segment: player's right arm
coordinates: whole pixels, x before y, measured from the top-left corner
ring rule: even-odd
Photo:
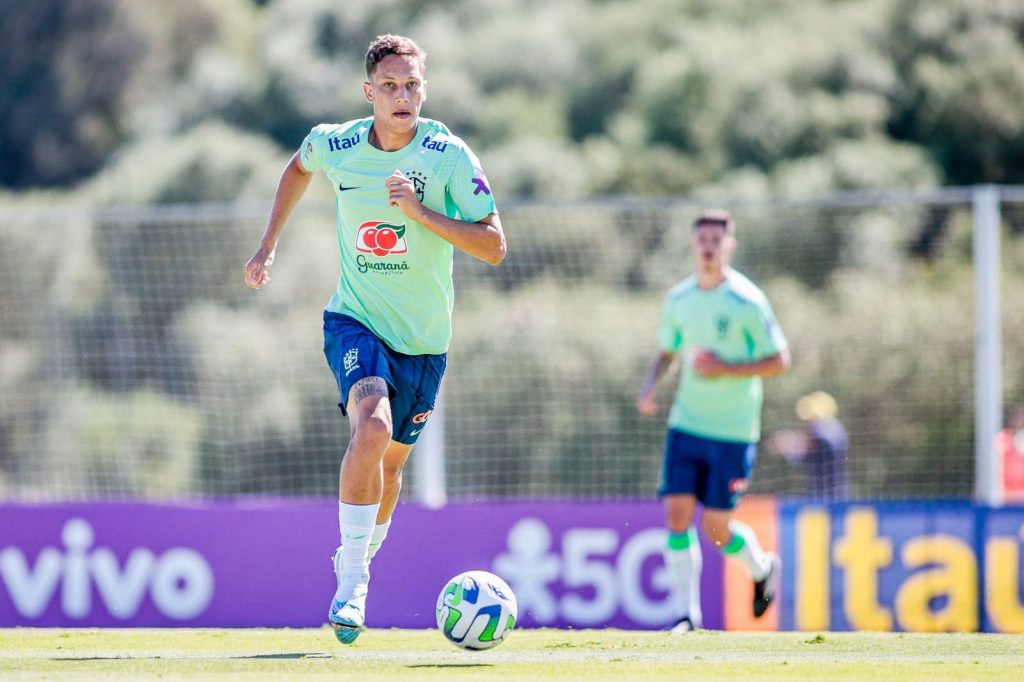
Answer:
[[[259,289],[269,281],[269,269],[273,262],[279,237],[294,209],[308,188],[314,174],[305,168],[299,152],[296,152],[285,168],[279,181],[267,226],[256,252],[248,261],[244,268],[246,285],[254,289]]]
[[[650,364],[643,384],[637,398],[637,406],[640,413],[645,416],[653,416],[657,414],[658,408],[656,397],[656,388],[659,381],[668,371],[675,361],[677,354],[663,350],[654,356]]]
[[[645,416],[653,416],[657,414],[658,406],[656,398],[656,388],[659,381],[675,363],[678,355],[683,346],[682,332],[678,323],[673,304],[673,300],[676,288],[669,292],[664,302],[658,332],[659,352],[655,355],[650,364],[643,384],[637,398],[637,406],[640,413]]]

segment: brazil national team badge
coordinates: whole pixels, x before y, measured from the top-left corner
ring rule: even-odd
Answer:
[[[421,204],[424,200],[425,192],[426,176],[422,173],[418,171],[406,171],[405,174],[412,180],[417,197]]]
[[[730,321],[728,317],[724,316],[720,316],[717,321],[717,328],[718,338],[722,339],[726,338],[729,329],[729,325]]]

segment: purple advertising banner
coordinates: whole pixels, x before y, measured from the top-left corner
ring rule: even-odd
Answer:
[[[337,503],[332,501],[266,501],[178,505],[126,504],[0,505],[0,626],[73,626],[303,627],[323,625],[335,586],[330,557],[338,542]],[[386,543],[372,563],[367,622],[372,627],[433,627],[435,598],[451,576],[469,569],[491,570],[507,580],[518,598],[521,626],[659,628],[671,623],[676,613],[662,557],[665,540],[660,505],[653,502],[577,503],[543,502],[454,504],[437,511],[400,504]],[[721,553],[705,545],[702,588],[705,626],[723,627]]]
[[[337,508],[325,503],[277,503],[171,506],[132,504],[97,504],[0,507],[0,625],[71,626],[203,626],[315,625],[333,587],[329,557],[337,537],[330,521]]]

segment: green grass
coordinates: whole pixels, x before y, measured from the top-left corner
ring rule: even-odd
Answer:
[[[0,629],[0,680],[135,680],[139,679],[194,680],[206,678],[260,680],[432,680],[513,681],[576,680],[630,682],[714,679],[769,680],[897,680],[903,682],[950,680],[1024,680],[1024,637],[1010,635],[974,634],[822,633],[746,633],[702,631],[674,637],[666,633],[613,630],[519,630],[495,650],[468,653],[455,648],[434,630],[368,630],[350,648],[337,644],[329,628],[315,629]]]

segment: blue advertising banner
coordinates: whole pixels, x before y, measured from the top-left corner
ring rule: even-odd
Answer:
[[[984,539],[984,570],[981,575],[983,590],[982,627],[984,631],[1024,633],[1024,562],[1022,548],[1024,544],[1024,507],[987,510],[982,514],[981,535]]]
[[[779,629],[816,630],[858,630],[932,632],[975,631],[1024,632],[1024,613],[1020,601],[1022,578],[1020,550],[1024,525],[1024,508],[1017,507],[994,510],[961,502],[931,503],[840,504],[817,506],[790,503],[780,505],[779,521],[785,571]]]

